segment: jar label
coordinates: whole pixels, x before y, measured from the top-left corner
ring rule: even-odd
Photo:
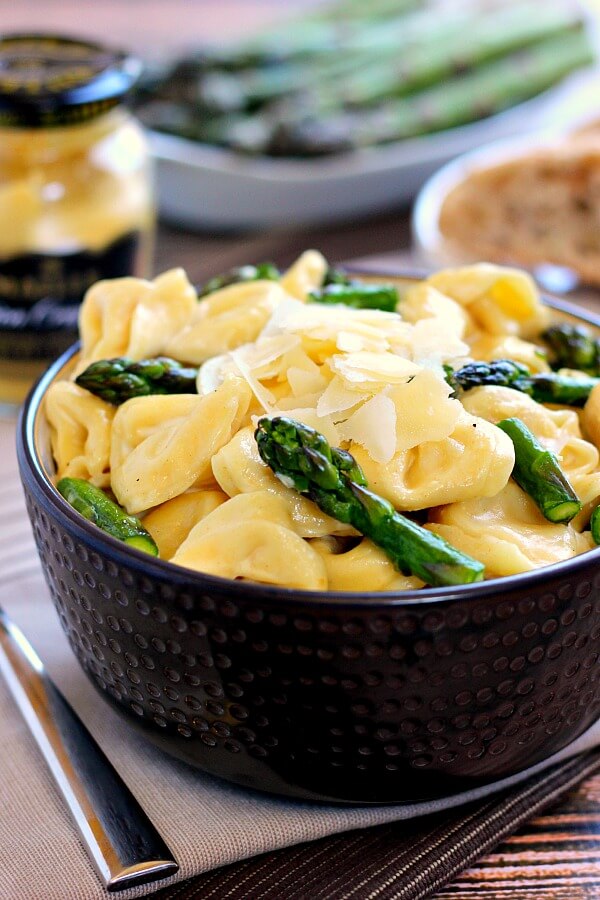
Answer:
[[[140,244],[140,232],[129,232],[99,252],[81,251],[68,254],[26,254],[0,261],[0,336],[11,335],[7,353],[6,340],[1,341],[0,356],[15,358],[53,358],[77,339],[79,305],[87,289],[98,280],[136,274],[138,252]]]

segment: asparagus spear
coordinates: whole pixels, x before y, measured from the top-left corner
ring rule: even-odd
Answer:
[[[556,36],[539,41],[528,48],[495,61],[481,64],[467,72],[429,88],[351,113],[340,104],[352,100],[347,91],[332,108],[330,83],[337,65],[340,86],[348,81],[348,61],[339,51],[332,55],[341,61],[320,66],[311,61],[308,86],[324,82],[320,102],[318,92],[295,92],[288,102],[267,105],[254,115],[242,114],[220,116],[206,115],[197,77],[181,78],[177,68],[156,94],[163,102],[149,104],[140,112],[151,127],[190,138],[235,148],[246,153],[301,156],[319,155],[421,135],[473,121],[536,95],[573,70],[592,60],[591,45],[581,24],[575,23]],[[366,62],[364,53],[356,78],[365,79],[371,93],[379,97],[402,92],[402,78],[412,77],[409,70],[392,54],[386,76],[385,58],[375,64]],[[217,71],[210,103],[231,110],[243,103],[238,84],[223,84]],[[439,51],[422,53],[423,66],[433,65],[433,60],[459,42],[449,41],[441,28],[435,34]],[[270,67],[269,77],[263,80],[272,97],[280,69]],[[405,55],[409,62],[411,53],[418,52],[408,44]],[[289,90],[289,79],[283,78],[282,92]],[[468,26],[463,23],[462,32],[468,32]],[[383,53],[375,51],[376,59]]]
[[[590,526],[592,537],[594,541],[597,545],[600,545],[600,504],[593,509],[590,520]]]
[[[582,28],[544,41],[499,60],[482,65],[460,76],[425,90],[363,110],[353,112],[343,111],[312,115],[303,105],[256,116],[250,122],[242,117],[232,122],[223,137],[224,142],[243,152],[307,156],[374,145],[439,131],[477,120],[537,95],[577,68],[592,61],[593,57],[589,41]]]
[[[309,292],[308,296],[310,301],[325,304],[343,304],[349,307],[367,309],[379,309],[391,312],[395,311],[398,300],[397,288],[391,285],[369,284],[350,281],[346,283],[335,282],[327,284],[320,289]]]
[[[430,585],[441,586],[474,582],[483,579],[484,568],[482,564],[454,548],[439,536],[421,527],[396,511],[390,503],[367,489],[364,474],[352,456],[346,452],[330,446],[323,435],[310,427],[284,417],[259,419],[255,435],[260,456],[287,487],[294,488],[312,500],[327,514],[354,527],[383,549],[398,568],[406,574],[412,573]]]
[[[527,394],[539,403],[552,403],[580,407],[584,406],[593,388],[600,382],[600,378],[583,375],[579,377],[554,372],[548,373],[531,374],[525,366],[508,359],[502,359],[489,362],[473,362],[453,372],[448,366],[446,373],[447,380],[455,390],[467,391],[478,386],[485,385],[506,386]]]
[[[550,5],[540,8],[539,4],[516,4],[487,13],[466,16],[454,13],[443,30],[429,28],[418,42],[403,47],[402,51],[380,49],[375,53],[370,54],[366,64],[353,66],[351,70],[336,77],[335,73],[314,83],[298,84],[297,91],[309,89],[313,107],[319,111],[337,110],[342,106],[363,107],[404,95],[432,85],[527,46],[551,37],[567,35],[581,26],[571,13]],[[290,91],[290,77],[286,88]],[[254,92],[254,102],[259,99]]]
[[[343,285],[350,285],[353,280],[350,275],[343,271],[330,266],[329,266],[326,271],[323,281],[322,287],[336,284]]]
[[[164,357],[135,361],[124,357],[96,361],[90,364],[75,380],[78,385],[113,405],[118,405],[132,398],[154,394],[196,393],[197,368],[184,366],[177,361]]]
[[[582,505],[564,473],[562,472],[555,454],[543,447],[534,435],[519,418],[509,418],[498,422],[497,426],[511,438],[515,451],[515,463],[512,476],[519,486],[532,497],[546,519],[554,523],[567,523],[581,510]]]
[[[159,553],[156,543],[137,517],[126,514],[124,510],[115,503],[101,490],[86,480],[75,478],[65,477],[58,482],[57,489],[72,507],[83,516],[108,534],[130,546],[155,556]]]
[[[551,363],[554,368],[569,368],[583,371],[592,376],[600,377],[600,339],[595,337],[586,327],[564,323],[550,327],[543,332],[541,336],[549,347],[552,355]]]
[[[223,288],[236,283],[256,281],[257,280],[278,280],[280,276],[280,271],[271,263],[265,262],[257,265],[246,265],[234,268],[227,272],[212,278],[199,288],[198,294],[199,298],[203,297]]]
[[[321,36],[320,42],[306,43],[301,54],[299,49],[290,57],[269,64],[265,62],[240,72],[218,67],[197,76],[195,94],[198,103],[214,111],[250,110],[294,94],[309,95],[313,104],[319,98],[321,108],[339,106],[346,98],[345,85],[358,85],[350,90],[350,94],[375,85],[381,80],[385,86],[384,95],[390,94],[390,86],[412,84],[413,71],[424,65],[429,71],[428,56],[435,55],[439,46],[445,47],[445,54],[455,60],[456,50],[452,51],[464,38],[465,28],[473,23],[473,13],[452,11],[440,13],[434,20],[422,13],[364,27],[340,27],[334,23]],[[169,81],[180,93],[184,90],[179,69]],[[330,94],[337,96],[338,100],[332,104]],[[562,14],[563,28],[566,19]]]

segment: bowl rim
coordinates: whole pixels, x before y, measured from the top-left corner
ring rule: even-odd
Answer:
[[[463,585],[424,588],[407,591],[322,591],[292,588],[224,578],[175,565],[125,545],[100,529],[75,511],[58,492],[47,476],[37,450],[37,428],[42,415],[42,405],[45,391],[80,349],[77,341],[51,364],[31,389],[20,411],[17,429],[17,453],[22,484],[26,485],[25,468],[30,472],[37,495],[51,505],[57,517],[67,523],[71,531],[75,531],[84,545],[104,544],[112,559],[125,567],[134,568],[151,580],[154,573],[163,582],[167,581],[198,590],[228,595],[228,599],[249,602],[279,602],[292,601],[297,605],[320,609],[330,606],[346,606],[358,609],[371,608],[381,613],[388,609],[443,606],[459,600],[472,601],[533,589],[557,578],[571,578],[581,570],[600,562],[600,546],[565,560],[525,572]],[[427,273],[417,268],[400,269],[392,263],[389,267],[378,265],[377,269],[349,265],[345,267],[350,272],[371,277],[393,277],[398,279],[415,280],[426,277]],[[543,303],[552,309],[600,329],[600,316],[543,292]]]

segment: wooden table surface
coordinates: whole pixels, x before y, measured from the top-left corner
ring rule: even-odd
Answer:
[[[535,819],[435,896],[455,900],[592,900],[600,897],[600,774],[583,783],[546,814]],[[76,33],[129,45],[148,57],[159,57],[203,39],[237,35],[306,0],[218,0],[63,0],[22,0],[18,4],[0,0],[2,31],[32,28]],[[405,264],[410,241],[407,209],[399,209],[381,217],[301,231],[293,228],[243,235],[195,234],[161,224],[158,233],[154,268],[157,272],[178,264],[184,267],[193,281],[200,281],[229,267],[248,261],[270,260],[284,266],[309,245],[320,249],[333,262],[374,255],[391,254]],[[600,301],[588,294],[584,305],[600,310]]]
[[[439,900],[502,900],[597,900],[600,896],[600,774],[586,781],[545,814],[530,821],[527,825],[465,872],[450,885],[435,895]]]

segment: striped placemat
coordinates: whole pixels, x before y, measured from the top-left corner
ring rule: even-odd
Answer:
[[[409,900],[431,898],[460,873],[532,818],[552,805],[581,781],[600,771],[600,750],[594,750],[537,775],[518,787],[487,800],[415,821],[382,825],[330,837],[284,850],[279,850],[212,871],[153,894],[157,900],[282,900]],[[573,900],[600,896],[600,878],[586,878],[580,894],[550,891],[546,896]],[[478,897],[514,897],[519,880],[510,864],[500,892],[491,894],[484,884]],[[474,892],[458,890],[443,891],[443,896],[476,900]],[[526,893],[534,900],[543,900],[539,883]],[[595,822],[600,828],[600,817],[597,813]]]

